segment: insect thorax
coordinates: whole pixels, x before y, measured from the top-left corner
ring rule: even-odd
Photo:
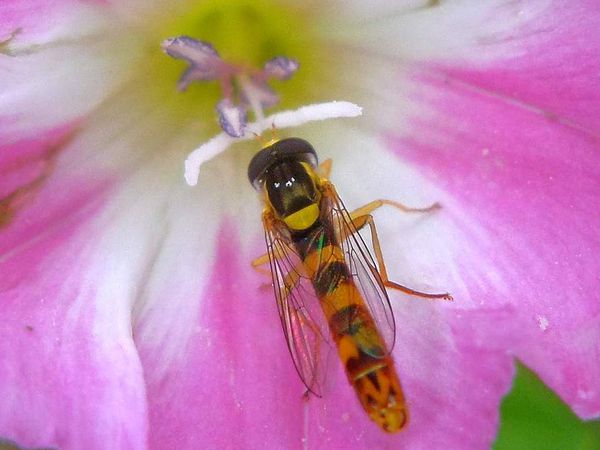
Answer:
[[[319,204],[321,196],[315,181],[316,176],[308,164],[292,160],[288,160],[269,168],[264,175],[264,188],[268,201],[276,214],[292,230],[296,231],[308,229],[316,222],[320,214]]]

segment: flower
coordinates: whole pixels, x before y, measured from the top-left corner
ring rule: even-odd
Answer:
[[[504,1],[407,4],[353,2],[297,6],[269,1],[145,2],[4,0],[0,5],[0,297],[1,306],[0,435],[25,446],[68,449],[219,448],[487,448],[497,431],[499,401],[510,387],[516,356],[533,369],[583,418],[599,416],[600,402],[597,369],[600,365],[600,304],[598,297],[598,87],[598,43],[588,38],[597,27],[598,6],[589,0],[570,4]],[[383,210],[376,215],[390,277],[415,288],[449,290],[455,297],[454,305],[403,299],[392,293],[399,331],[394,355],[412,413],[410,426],[401,435],[386,435],[365,418],[339,367],[334,369],[331,391],[325,398],[305,401],[282,336],[271,291],[260,288],[264,280],[249,269],[249,259],[263,251],[258,201],[244,174],[256,146],[242,144],[207,163],[195,189],[184,184],[182,169],[187,153],[218,132],[213,109],[222,96],[218,85],[193,83],[183,95],[175,90],[184,63],[170,60],[158,49],[161,41],[175,35],[190,35],[209,42],[226,58],[258,66],[279,54],[299,59],[301,67],[291,81],[273,83],[285,109],[341,97],[364,106],[364,117],[302,127],[293,131],[314,143],[322,157],[334,157],[332,179],[350,208],[383,196],[418,206],[440,200],[443,210],[420,218]]]

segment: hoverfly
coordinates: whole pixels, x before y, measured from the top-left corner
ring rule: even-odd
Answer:
[[[452,300],[450,294],[430,294],[419,292],[393,282],[388,279],[371,212],[386,203],[406,211],[428,211],[438,206],[422,209],[410,208],[388,200],[377,200],[349,213],[328,178],[331,167],[331,159],[318,166],[317,154],[311,144],[299,137],[270,141],[249,163],[248,174],[251,183],[262,195],[264,206],[262,217],[268,253],[252,261],[254,268],[269,263],[280,318],[288,347],[298,374],[309,392],[321,397],[324,383],[326,346],[336,348],[349,380],[368,416],[387,432],[397,432],[404,428],[408,420],[407,407],[391,354],[395,338],[395,323],[386,287],[397,289],[409,294],[428,298]],[[368,224],[370,228],[373,248],[378,265],[358,231]]]

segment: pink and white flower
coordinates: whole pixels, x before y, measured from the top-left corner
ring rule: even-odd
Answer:
[[[471,2],[352,2],[304,5],[238,0],[234,2],[149,1],[3,0],[0,11],[0,436],[24,446],[68,449],[261,448],[488,448],[497,433],[499,400],[510,388],[516,357],[528,365],[584,419],[600,415],[599,222],[599,41],[593,38],[600,16],[597,1]],[[391,278],[416,288],[449,290],[456,300],[452,305],[395,299],[399,336],[394,353],[413,416],[406,433],[386,436],[363,415],[339,368],[332,392],[325,399],[302,400],[302,388],[287,353],[272,295],[247,263],[263,250],[259,203],[244,174],[255,145],[241,144],[206,163],[197,186],[190,188],[181,177],[185,155],[219,131],[213,109],[219,98],[218,86],[191,84],[184,95],[175,91],[182,64],[166,57],[158,46],[166,37],[193,33],[243,63],[256,64],[266,47],[299,60],[300,68],[292,79],[276,86],[286,109],[342,97],[364,106],[364,117],[299,126],[292,132],[311,141],[323,157],[334,157],[333,180],[350,208],[382,196],[418,206],[440,201],[445,207],[435,214],[417,218],[383,210],[376,217]]]

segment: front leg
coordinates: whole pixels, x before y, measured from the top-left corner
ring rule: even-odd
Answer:
[[[434,211],[441,208],[441,205],[437,202],[425,208],[420,208],[410,207],[395,201],[384,199],[377,199],[351,212],[349,216],[353,219],[368,215],[375,211],[377,209],[384,205],[388,205],[407,213],[426,213]]]

